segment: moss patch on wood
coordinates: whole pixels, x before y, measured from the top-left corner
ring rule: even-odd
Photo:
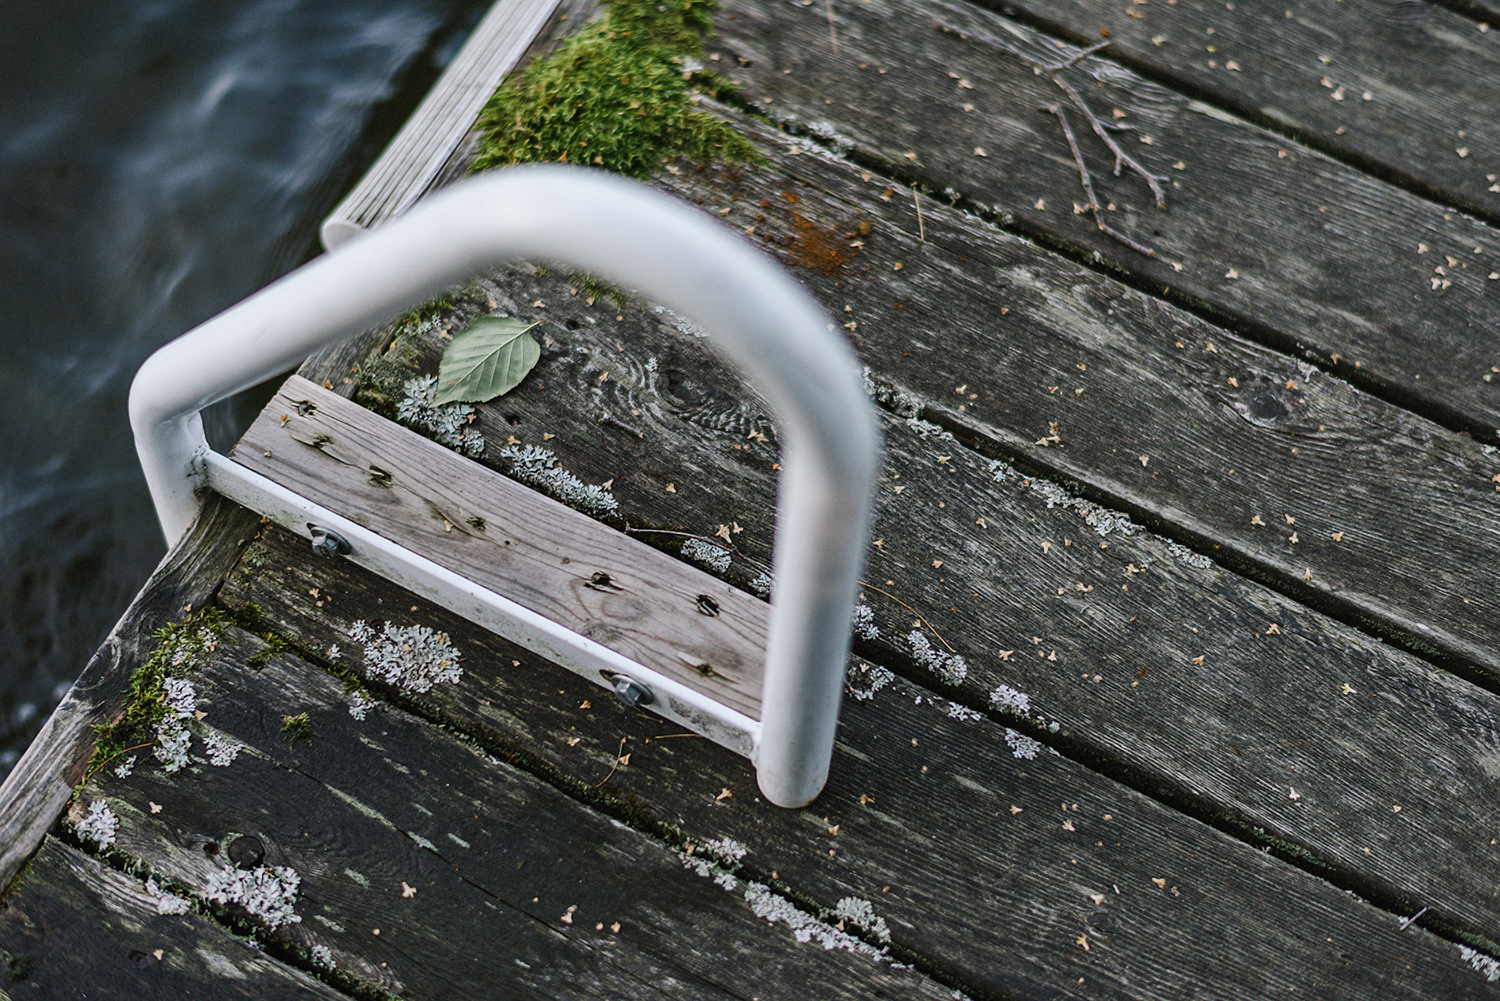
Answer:
[[[168,679],[185,677],[203,662],[225,639],[229,617],[219,610],[210,608],[195,612],[179,622],[162,627],[154,635],[157,645],[150,658],[135,671],[127,688],[125,706],[117,721],[95,725],[96,749],[85,776],[90,776],[110,760],[135,747],[146,747],[156,742],[156,731],[167,715],[166,686]]]
[[[758,162],[762,159],[750,143],[722,121],[695,108],[694,88],[716,92],[724,81],[695,69],[703,35],[710,29],[713,0],[670,0],[666,3],[606,0],[604,15],[567,40],[551,56],[535,62],[495,91],[476,124],[486,131],[471,171],[531,162],[562,162],[594,166],[639,179],[656,173],[666,157],[683,157],[699,161]]]

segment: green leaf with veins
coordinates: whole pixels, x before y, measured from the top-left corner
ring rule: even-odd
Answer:
[[[453,338],[441,358],[434,406],[458,402],[478,403],[489,401],[515,388],[540,359],[540,346],[527,332],[535,325],[508,318],[483,316]]]

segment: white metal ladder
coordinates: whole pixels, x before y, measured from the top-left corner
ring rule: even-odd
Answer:
[[[643,186],[593,170],[529,165],[462,182],[421,203],[404,216],[317,259],[160,349],[145,362],[131,387],[130,414],[142,465],[169,543],[187,531],[207,488],[254,508],[306,537],[310,524],[334,528],[349,545],[352,559],[603,685],[600,670],[627,675],[657,696],[650,708],[751,757],[763,795],[782,807],[804,806],[820,792],[829,769],[850,641],[850,622],[868,535],[880,438],[855,357],[816,302],[772,261],[714,219]],[[727,355],[766,396],[779,420],[782,472],[775,538],[775,582],[759,720],[749,719],[638,663],[620,671],[616,654],[365,529],[210,450],[203,433],[200,410],[294,367],[314,351],[372,328],[487,267],[522,258],[581,267],[678,311],[709,330]]]

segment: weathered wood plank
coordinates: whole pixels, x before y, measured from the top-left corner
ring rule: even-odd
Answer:
[[[59,815],[94,750],[93,724],[109,721],[119,710],[121,695],[139,654],[159,627],[180,617],[184,606],[200,606],[208,602],[260,519],[223,500],[213,499],[208,503],[183,539],[167,554],[0,788],[0,888],[7,886]]]
[[[1167,211],[1161,211],[1139,175],[1112,176],[1112,160],[1076,113],[1072,119],[1110,225],[1157,251],[1150,259],[1104,235],[1076,206],[1086,201],[1057,117],[1037,110],[1070,99],[1029,63],[1069,58],[1077,50],[996,15],[945,0],[891,0],[840,6],[834,13],[839,49],[832,52],[826,12],[814,6],[727,2],[708,50],[750,103],[794,122],[898,176],[1107,262],[1144,288],[1169,291],[1278,346],[1488,438],[1500,424],[1500,383],[1484,381],[1500,363],[1486,330],[1496,327],[1500,299],[1489,294],[1491,273],[1500,273],[1500,243],[1488,227],[1451,209],[1429,202],[1103,60],[1089,59],[1062,74],[1105,121],[1121,110],[1129,152],[1166,181]]]
[[[361,660],[347,630],[354,610],[382,601],[401,610],[399,620],[446,631],[468,656],[461,685],[436,688],[423,699],[449,725],[615,802],[639,823],[733,860],[741,878],[785,886],[798,898],[860,914],[878,942],[884,928],[896,956],[912,958],[974,996],[1180,998],[1189,983],[1205,998],[1272,997],[1296,984],[1320,997],[1364,997],[1380,983],[1400,996],[1487,996],[1491,988],[1456,948],[1414,927],[1399,933],[1395,917],[1038,745],[1005,725],[864,662],[854,668],[829,787],[807,811],[776,811],[758,797],[749,764],[712,744],[593,696],[590,688],[416,599],[403,597],[347,561],[323,566],[268,531],[265,552],[227,594],[285,622],[296,642],[318,650],[338,642],[350,667]],[[338,789],[396,784],[395,805],[381,808],[401,828],[439,845],[450,829],[477,849],[490,820],[454,768],[440,772],[454,786],[405,792],[411,780],[348,750],[353,740],[323,733],[346,728],[341,702],[313,698],[314,738],[294,747],[299,774],[324,756],[363,779],[326,778]],[[393,762],[428,768],[424,759],[395,755],[394,712],[363,724]],[[247,739],[217,703],[207,719]],[[1033,729],[1055,705],[1037,700],[1027,726]],[[554,896],[537,916],[546,919],[572,897]],[[320,610],[307,597],[312,582],[329,601]],[[1136,698],[1132,711],[1149,715],[1155,698]],[[463,856],[468,878],[481,860]],[[226,695],[246,686],[224,681]],[[381,877],[394,888],[398,871]]]
[[[1057,721],[1064,747],[1184,806],[1191,804],[1258,843],[1287,846],[1369,895],[1425,907],[1478,934],[1500,935],[1498,904],[1475,891],[1495,865],[1492,824],[1453,802],[1481,803],[1495,793],[1494,747],[1500,746],[1500,705],[1494,696],[1138,530],[1125,519],[997,466],[920,422],[886,417],[887,460],[867,581],[916,610],[936,632],[887,596],[865,592],[883,635],[860,649],[937,684],[942,675],[919,663],[912,629],[940,653],[946,639],[966,660],[967,674],[953,692],[971,706],[1005,712],[990,699],[1002,684],[1029,696],[1031,730]],[[474,427],[554,449],[562,467],[586,479],[609,479],[627,520],[711,535],[720,523],[740,525],[735,543],[760,560],[769,554],[775,450],[744,436],[762,417],[699,340],[672,335],[669,324],[635,306],[623,313],[570,296],[563,280],[514,274],[453,313],[453,323],[492,306],[541,323],[545,358],[526,383],[493,406],[481,407]],[[442,345],[435,330],[396,351],[420,370],[434,368]],[[265,606],[279,620],[302,621],[308,610],[247,593],[253,583],[238,577],[231,593]],[[598,422],[605,412],[628,414],[639,437]],[[1420,756],[1391,755],[1389,747],[1424,748]],[[1316,707],[1316,732],[1298,707]],[[1048,296],[1073,297],[1066,280]],[[870,358],[900,355],[900,342]],[[1455,860],[1434,870],[1433,857]]]
[[[321,225],[321,239],[329,250],[405,210],[429,189],[491,94],[548,22],[560,0],[497,0],[425,98],[371,168]]]
[[[776,170],[720,176],[691,171],[663,177],[665,185],[747,229],[811,287],[830,312],[845,320],[849,338],[873,371],[915,406],[997,450],[1076,481],[1196,542],[1198,547],[1354,622],[1383,624],[1417,649],[1438,648],[1500,678],[1500,626],[1490,593],[1500,532],[1500,453],[1357,390],[1339,379],[1050,254],[943,205],[927,205],[920,232],[910,230],[912,205],[884,199],[885,182],[829,157],[769,146],[772,136],[759,129]],[[818,234],[819,250],[809,254],[809,234]]]
[[[201,759],[174,777],[148,761],[123,778],[108,769],[90,783],[85,799],[105,802],[120,820],[114,846],[203,900],[238,867],[289,868],[299,876],[289,915],[225,904],[226,914],[255,924],[269,944],[320,960],[374,988],[407,997],[533,997],[731,998],[808,996],[851,999],[886,996],[939,999],[950,993],[912,970],[897,968],[874,950],[747,884],[698,871],[690,858],[466,743],[390,706],[361,708],[339,680],[298,658],[280,654],[259,665],[265,646],[249,634],[232,630],[210,661],[192,673],[200,736],[219,738],[239,751],[223,768]],[[467,673],[509,673],[477,647],[467,648]],[[1433,942],[1436,965],[1456,968],[1443,943]],[[430,699],[449,687],[467,699],[468,684],[434,687]],[[288,732],[287,717],[305,721]]]
[[[112,870],[53,839],[48,839],[31,863],[22,883],[7,896],[0,916],[0,995],[8,999],[52,998],[209,999],[338,999],[346,996],[276,960],[196,914],[171,912],[187,903],[159,889],[154,893],[140,882]]]
[[[296,375],[286,383],[233,451],[238,462],[471,580],[745,714],[758,720],[768,617],[766,605],[702,572],[345,400]],[[705,595],[715,613],[703,612]]]
[[[1020,0],[1005,9],[1084,46],[1108,39],[1108,56],[1245,117],[1302,134],[1306,140],[1383,177],[1397,180],[1443,201],[1493,216],[1500,213],[1500,187],[1488,174],[1500,170],[1500,134],[1491,125],[1500,115],[1500,100],[1490,82],[1500,75],[1500,35],[1437,4],[1395,0],[1359,0],[1292,7],[1256,3],[1160,2],[1123,4],[1089,0]]]

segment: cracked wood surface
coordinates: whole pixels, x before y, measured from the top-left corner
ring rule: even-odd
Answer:
[[[1167,210],[1158,211],[1144,181],[1129,172],[1115,178],[1100,142],[1074,117],[1110,225],[1157,252],[1147,259],[1109,238],[1074,208],[1083,200],[1076,169],[1055,118],[1037,110],[1066,96],[1034,67],[1070,58],[1077,48],[972,5],[942,0],[900,0],[838,5],[834,15],[838,51],[833,51],[826,11],[817,5],[764,5],[726,2],[706,51],[749,103],[853,152],[881,173],[955,197],[1077,252],[1094,253],[1143,289],[1178,296],[1279,347],[1490,438],[1500,423],[1500,384],[1482,379],[1500,364],[1491,336],[1500,302],[1487,275],[1500,272],[1500,241],[1490,227],[1452,207],[1418,196],[1097,55],[1062,72],[1099,118],[1132,126],[1126,142],[1151,173],[1169,178]]]
[[[1343,380],[1003,233],[963,213],[929,201],[919,230],[910,196],[893,195],[884,179],[810,152],[794,156],[762,130],[775,171],[666,174],[666,186],[747,230],[817,292],[879,381],[984,450],[1032,462],[1194,542],[1198,549],[1352,621],[1375,622],[1493,675],[1500,671],[1500,632],[1491,587],[1500,540],[1500,453],[1357,389]]]
[[[948,998],[950,992],[803,913],[801,919],[785,900],[771,910],[765,889],[697,867],[677,849],[594,808],[585,788],[559,789],[475,746],[473,739],[382,702],[362,712],[345,684],[308,659],[270,652],[255,635],[232,628],[207,664],[194,671],[199,738],[216,737],[239,749],[232,763],[219,768],[201,758],[175,777],[144,763],[123,778],[106,768],[83,791],[78,809],[102,799],[121,820],[113,848],[200,901],[234,868],[291,868],[301,879],[284,923],[231,902],[212,908],[220,919],[254,926],[269,950],[312,959],[367,987],[406,997],[522,997],[737,998],[747,984],[769,996]],[[466,675],[507,677],[516,671],[509,661],[492,657],[478,630],[456,621]],[[393,620],[435,622],[432,608],[406,611],[415,598],[381,584]],[[1443,943],[1428,942],[1432,977],[1455,964]],[[597,698],[608,697],[554,669],[547,682]],[[252,555],[249,576],[275,580],[282,568]],[[422,700],[445,703],[448,685],[438,685]],[[334,605],[342,605],[345,589],[325,580]],[[307,726],[288,732],[288,716],[305,717]],[[32,978],[45,986],[52,970],[33,969]],[[466,702],[473,684],[452,689]]]
[[[181,617],[184,606],[199,607],[211,601],[218,585],[260,519],[225,501],[212,499],[178,545],[167,554],[13,770],[0,785],[0,888],[8,885],[40,843],[83,775],[94,748],[93,725],[114,719],[123,707],[123,691],[143,651],[152,649],[154,631]]]
[[[163,912],[163,903],[177,896],[122,874],[50,837],[30,864],[24,883],[8,897],[0,916],[0,996],[17,1000],[29,998],[128,998],[142,1001],[202,998],[278,1001],[285,999],[335,1000],[347,997],[196,914]],[[188,903],[177,897],[177,907]]]
[[[1376,983],[1401,981],[1415,998],[1432,989],[1484,997],[1489,987],[1458,961],[1457,951],[1415,928],[1399,933],[1390,915],[1045,748],[1003,724],[864,661],[854,664],[830,786],[810,809],[774,811],[756,794],[752,768],[741,758],[603,698],[584,684],[347,564],[318,562],[287,534],[270,530],[226,589],[226,601],[255,603],[305,649],[342,646],[341,661],[367,679],[348,634],[355,614],[384,606],[393,620],[441,628],[465,654],[465,679],[422,694],[423,710],[496,753],[585,789],[634,823],[731,860],[740,879],[773,883],[831,913],[846,899],[873,903],[867,938],[933,974],[975,996],[1046,997],[1088,983],[1088,997],[1176,998],[1180,978],[1205,984],[1204,997],[1266,996],[1301,977],[1323,996],[1363,997]],[[483,865],[502,872],[532,849],[497,827],[507,798],[468,791],[473,778],[401,748],[426,731],[400,731],[397,710],[382,708],[363,723],[349,721],[346,694],[324,681],[328,696],[308,699],[309,682],[299,681],[283,703],[312,712],[312,740],[275,753],[332,785],[358,793],[363,802],[477,881]],[[599,838],[582,820],[551,825],[560,860],[545,855],[513,877],[544,922],[578,902],[577,925],[633,914],[617,893],[650,895],[661,877],[607,890],[583,846]],[[397,869],[369,876],[394,901],[401,867],[417,865],[409,846],[395,854]],[[214,690],[236,693],[249,686],[226,678]],[[261,680],[259,699],[289,683]],[[554,802],[548,790],[525,795],[531,801]],[[376,745],[380,763],[353,745]],[[225,707],[216,701],[208,718],[224,720]],[[314,585],[326,603],[319,609],[308,594]],[[1311,951],[1293,944],[1303,938],[1322,943]],[[246,740],[237,723],[219,723]],[[255,746],[275,745],[274,732]]]
[[[650,717],[352,566],[313,559],[302,542],[271,528],[192,592],[229,608],[303,652],[279,652],[244,632],[199,677],[206,733],[244,745],[233,766],[97,775],[74,810],[101,798],[123,817],[112,865],[144,865],[197,899],[213,927],[252,933],[291,965],[357,993],[584,996],[872,996],[1011,998],[1491,997],[1500,966],[1464,945],[1500,942],[1493,801],[1500,779],[1500,646],[1491,612],[1500,460],[1487,444],[1500,418],[1488,275],[1495,272],[1485,81],[1498,36],[1435,6],[1361,0],[1313,10],[1022,0],[1010,17],[939,0],[767,7],[730,0],[704,56],[796,137],[708,101],[766,148],[767,167],[723,173],[673,163],[656,183],[744,230],[809,285],[869,364],[888,444],[860,629],[830,787],[807,811],[774,811],[758,799],[749,763]],[[676,557],[686,534],[734,543],[727,582],[751,587],[769,559],[777,457],[775,430],[753,392],[709,356],[691,322],[654,308],[588,300],[563,276],[516,266],[478,280],[425,324],[395,324],[309,361],[305,376],[389,414],[407,377],[434,372],[445,335],[487,311],[542,321],[543,361],[519,389],[476,413],[491,471],[513,472],[500,442],[544,446],[570,474],[611,485],[618,527]],[[358,621],[439,628],[464,651],[462,682],[410,696],[371,678]],[[80,701],[11,793],[35,804],[6,865],[30,856],[87,758],[88,724],[119,709],[106,692]],[[297,923],[278,927],[203,899],[243,837],[304,876]],[[69,852],[50,838],[0,912],[8,992],[60,993],[71,975],[64,959],[13,963]],[[1142,257],[1095,227],[1058,121],[1037,108],[1061,102],[1112,228],[1157,251]],[[1168,187],[1161,212],[1139,174],[1115,175],[1074,94]],[[454,543],[431,513],[472,503],[449,473],[436,509],[417,504],[421,532]],[[118,683],[148,651],[137,642],[84,675]],[[119,906],[64,893],[74,920],[113,921]],[[1108,49],[1047,76],[1106,28]],[[255,431],[274,457],[292,432],[275,422]],[[311,740],[288,742],[284,720],[306,713]],[[360,683],[376,697],[361,721],[348,713]],[[141,885],[100,869],[137,898]]]
[[[864,595],[881,635],[858,641],[861,653],[1040,737],[1174,802],[1281,845],[1410,914],[1424,905],[1483,936],[1500,935],[1500,910],[1484,887],[1496,861],[1495,828],[1479,805],[1493,795],[1500,730],[1500,698],[1147,532],[1127,518],[975,452],[929,423],[885,414],[885,463]],[[635,526],[665,525],[710,537],[720,523],[738,525],[737,545],[762,561],[769,556],[775,451],[744,433],[758,418],[735,378],[673,317],[585,301],[562,280],[516,269],[480,287],[423,336],[402,338],[390,354],[422,372],[438,364],[443,326],[491,309],[538,321],[544,358],[527,382],[491,407],[481,407],[475,427],[553,449],[562,467],[587,480],[611,479],[622,517]],[[838,288],[792,262],[831,308],[857,290],[849,273]],[[321,613],[243,592],[281,620]],[[1079,299],[1076,273],[1044,293],[1060,309]],[[619,434],[595,415],[628,411],[641,436]],[[863,352],[873,366],[904,364],[895,348]],[[946,653],[949,645],[965,659],[963,677],[943,657],[921,659],[919,650]],[[1026,696],[1027,714],[994,694],[1004,686]],[[799,186],[799,207],[813,213],[813,191]],[[817,169],[805,153],[794,161],[802,171]],[[1409,757],[1390,753],[1396,747],[1424,749]],[[741,201],[766,212],[747,188]]]

